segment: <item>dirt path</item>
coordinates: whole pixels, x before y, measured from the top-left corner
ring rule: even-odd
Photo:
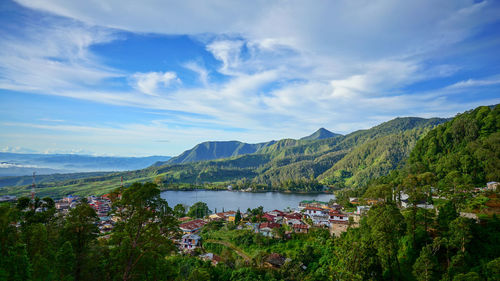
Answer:
[[[225,241],[210,239],[209,239],[204,242],[209,243],[214,243],[223,245],[233,250],[247,262],[249,262],[251,261],[251,257],[249,256],[240,249],[233,245],[232,243]]]

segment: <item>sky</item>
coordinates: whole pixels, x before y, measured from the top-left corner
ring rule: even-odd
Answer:
[[[321,127],[342,134],[368,128],[397,117],[450,117],[478,106],[500,103],[500,1],[432,0],[411,1],[389,0],[274,0],[215,0],[211,1],[131,0],[99,0],[77,1],[55,0],[2,0],[0,4],[0,136],[0,151],[26,153],[72,153],[121,156],[176,155],[200,142],[212,140],[236,140],[253,143],[286,138],[299,138],[310,134]]]

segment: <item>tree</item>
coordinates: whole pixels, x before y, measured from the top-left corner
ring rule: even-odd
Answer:
[[[470,242],[472,238],[471,227],[471,223],[469,219],[462,217],[458,217],[450,223],[450,243],[458,247],[461,252],[465,253],[466,249],[466,245]]]
[[[210,211],[206,203],[202,202],[198,202],[194,204],[190,207],[190,208],[187,215],[190,217],[197,218],[202,218],[210,214]]]
[[[479,281],[483,280],[478,273],[474,272],[470,272],[466,274],[461,273],[457,274],[453,279],[453,281]]]
[[[240,210],[238,209],[235,216],[235,224],[239,224],[239,221],[240,223],[242,217],[241,214]]]
[[[114,264],[115,274],[125,280],[129,280],[133,277],[140,279],[145,279],[150,274],[157,274],[157,269],[166,255],[173,251],[174,248],[172,240],[177,233],[177,221],[173,215],[173,212],[165,200],[161,198],[160,191],[156,185],[152,183],[135,183],[123,191],[121,200],[117,201],[113,206],[115,215],[121,219],[116,225],[111,235],[109,243],[111,247],[111,258]]]
[[[186,213],[186,209],[184,205],[182,204],[179,204],[175,205],[173,212],[175,216],[175,217],[180,218],[180,217],[184,217]]]
[[[66,241],[70,242],[75,255],[75,267],[74,276],[76,281],[85,279],[83,276],[83,270],[87,267],[89,262],[91,262],[88,258],[89,250],[91,245],[95,240],[99,232],[97,226],[98,218],[95,210],[88,205],[84,199],[73,209],[71,209],[66,219],[65,224],[62,230],[62,236],[66,238]]]
[[[74,271],[75,259],[75,255],[71,243],[67,240],[61,247],[57,253],[56,258],[58,273],[58,280],[70,281],[74,280],[73,275]]]
[[[418,281],[423,281],[434,280],[434,276],[437,265],[437,260],[433,252],[432,247],[432,243],[422,248],[420,255],[415,262],[413,266],[413,273],[415,277]]]
[[[404,233],[405,225],[404,219],[396,205],[393,203],[384,203],[386,204],[377,205],[371,208],[368,214],[367,222],[371,229],[371,233],[373,237],[375,245],[383,266],[386,272],[384,272],[397,280],[401,274],[400,264],[397,255],[399,247],[398,245],[399,239],[402,235]]]
[[[438,225],[441,231],[447,231],[449,227],[450,222],[457,218],[458,216],[455,206],[452,201],[447,201],[443,206],[439,207],[439,213],[437,219]]]
[[[490,281],[496,280],[500,280],[500,257],[488,262],[488,264],[486,266],[487,276],[488,280],[492,280]]]

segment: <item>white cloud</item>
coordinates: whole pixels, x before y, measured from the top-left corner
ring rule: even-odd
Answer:
[[[36,151],[23,147],[19,146],[18,146],[5,146],[0,150],[1,152],[16,153],[32,153]]]
[[[219,72],[230,75],[234,74],[234,70],[240,66],[240,55],[241,49],[244,44],[244,40],[217,40],[207,45],[207,50],[213,54],[215,58],[221,61],[223,65],[219,70]]]
[[[200,82],[205,86],[207,86],[209,81],[209,72],[206,68],[202,66],[197,62],[193,61],[189,61],[183,65],[185,68],[190,70],[198,74]]]
[[[465,88],[478,87],[494,85],[500,84],[500,77],[496,76],[498,77],[493,77],[486,79],[471,79],[460,81],[447,87],[449,89],[460,89]]]
[[[95,44],[110,42],[116,38],[110,30],[103,28],[91,27],[68,19],[53,18],[46,20],[42,26],[28,20],[24,29],[17,33],[3,33],[4,37],[0,42],[0,88],[21,91],[28,91],[46,93],[56,90],[69,89],[83,89],[98,85],[107,79],[123,76],[119,71],[108,67],[99,62],[98,58],[88,51],[89,47]]]
[[[497,84],[498,78],[466,80],[434,93],[407,93],[403,90],[414,83],[452,75],[461,69],[460,62],[435,63],[451,48],[478,32],[481,27],[500,18],[499,3],[485,1],[480,3],[470,0],[445,1],[427,0],[409,3],[393,0],[361,1],[252,1],[166,1],[150,0],[143,2],[116,0],[105,1],[19,0],[25,6],[50,12],[85,22],[84,24],[61,18],[46,28],[34,28],[28,35],[28,41],[10,37],[0,43],[0,61],[3,71],[0,81],[0,87],[63,96],[116,105],[196,113],[204,117],[168,117],[179,124],[210,128],[198,133],[180,130],[175,132],[186,136],[183,146],[198,140],[234,138],[259,141],[283,137],[300,137],[322,126],[344,133],[361,128],[366,128],[397,116],[451,116],[472,106],[448,99],[449,90]],[[183,87],[177,74],[171,71],[138,73],[128,75],[130,85],[136,90],[107,91],[103,82],[110,78],[127,76],[118,70],[108,68],[88,50],[91,45],[116,39],[114,32],[102,27],[119,28],[134,32],[154,32],[164,34],[187,34],[198,39],[220,64],[219,69],[207,69],[202,60],[187,61],[182,66],[198,74],[201,87]],[[164,130],[167,122],[156,120],[154,124],[139,128],[141,133],[151,133],[160,128]],[[245,128],[257,135],[224,132],[215,128]],[[220,84],[214,79],[216,71],[231,77]],[[151,139],[172,139],[173,134],[154,134]],[[91,128],[88,133],[104,134],[111,129]],[[77,133],[83,128],[57,127]],[[109,140],[126,130],[112,132]],[[181,145],[173,140],[172,146]]]
[[[154,96],[158,95],[157,91],[159,86],[167,87],[174,83],[180,83],[180,80],[175,72],[150,72],[146,73],[136,73],[132,75],[133,87],[143,93]]]

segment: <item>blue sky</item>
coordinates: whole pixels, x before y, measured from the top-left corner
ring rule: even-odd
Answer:
[[[210,140],[238,140],[252,143],[284,138],[300,138],[322,127],[343,134],[370,127],[399,116],[449,117],[477,106],[500,103],[500,3],[496,1],[435,0],[431,1],[362,0],[348,1],[221,1],[162,1],[158,0],[136,1],[112,0],[104,1],[26,0],[10,1],[0,2],[0,147],[0,151],[137,156],[150,155],[176,155],[200,142]]]

